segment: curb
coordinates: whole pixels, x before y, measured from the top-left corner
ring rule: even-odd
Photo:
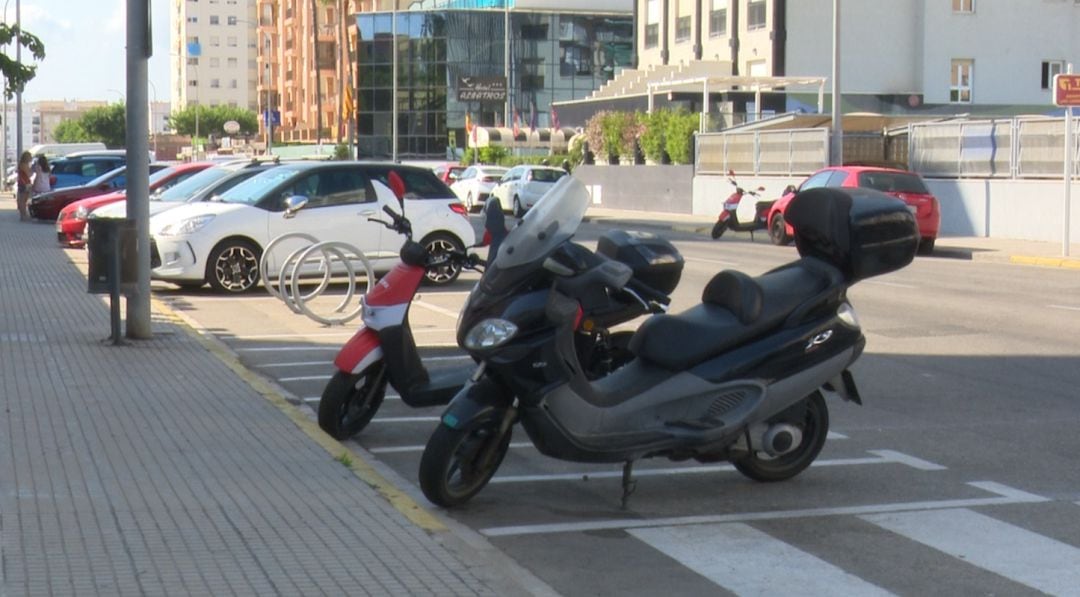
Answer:
[[[252,371],[240,362],[239,357],[221,341],[209,334],[193,321],[158,298],[151,297],[152,308],[190,336],[231,370],[261,396],[281,411],[299,428],[335,459],[343,460],[346,455],[352,462],[346,467],[359,479],[374,489],[413,524],[427,532],[437,532],[450,530],[437,517],[376,471],[373,465],[362,456],[327,434],[297,407],[287,400],[288,393],[271,381]]]
[[[1009,263],[1024,265],[1040,266],[1045,267],[1054,267],[1068,269],[1080,270],[1080,259],[1066,258],[1057,258],[1019,255],[1010,255],[1008,259]]]

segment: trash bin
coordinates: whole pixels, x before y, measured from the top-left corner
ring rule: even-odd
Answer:
[[[135,220],[128,218],[92,218],[87,221],[88,280],[88,293],[109,294],[112,289],[111,285],[114,267],[119,272],[119,292],[129,296],[134,292],[137,275]]]

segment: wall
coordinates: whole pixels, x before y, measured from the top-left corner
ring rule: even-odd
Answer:
[[[1062,213],[1064,189],[1061,181],[1047,180],[936,179],[926,179],[927,185],[940,202],[942,213],[941,236],[967,236],[1009,238],[1044,241],[1060,241],[1062,236]],[[692,214],[713,216],[718,213],[724,200],[731,192],[731,186],[726,177],[699,175],[693,179]],[[770,199],[779,197],[784,187],[789,184],[799,185],[806,177],[759,177],[738,180],[744,188],[766,187],[761,196]],[[1080,182],[1073,182],[1070,214],[1072,239],[1080,239]],[[608,202],[615,202],[610,196]]]
[[[582,165],[573,170],[574,177],[587,186],[599,186],[601,190],[599,206],[604,208],[690,214],[692,206],[692,189],[693,167],[688,165],[682,166],[669,165],[637,166],[614,165],[600,166],[588,166]],[[597,195],[594,190],[594,203]]]

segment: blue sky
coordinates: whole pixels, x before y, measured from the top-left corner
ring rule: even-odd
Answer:
[[[55,100],[94,100],[119,101],[126,93],[126,14],[127,0],[21,0],[21,17],[23,28],[41,38],[45,46],[46,58],[38,64],[37,76],[27,86],[23,96],[24,101]],[[152,86],[148,91],[149,99],[168,100],[170,91],[169,70],[169,0],[151,0],[153,27],[153,56],[149,61],[148,72]],[[5,23],[15,23],[15,0],[0,0],[0,11],[6,6]],[[14,49],[9,47],[5,52],[14,58]]]

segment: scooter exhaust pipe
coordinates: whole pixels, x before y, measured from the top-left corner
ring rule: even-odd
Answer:
[[[802,431],[793,425],[785,423],[780,423],[771,426],[767,429],[762,438],[762,449],[771,456],[775,457],[784,455],[798,448],[802,441],[803,437]]]

